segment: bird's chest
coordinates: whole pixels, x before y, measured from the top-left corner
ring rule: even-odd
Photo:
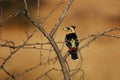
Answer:
[[[70,42],[73,48],[74,46],[75,48],[75,40],[73,39],[71,39]]]

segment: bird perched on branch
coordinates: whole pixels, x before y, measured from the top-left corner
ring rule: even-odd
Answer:
[[[66,38],[65,37],[66,46],[69,48],[68,53],[72,56],[70,57],[74,60],[78,59],[78,55],[77,52],[79,44],[79,42],[77,38],[77,36],[75,30],[76,26],[70,26],[68,27],[64,27],[63,30],[67,31]]]

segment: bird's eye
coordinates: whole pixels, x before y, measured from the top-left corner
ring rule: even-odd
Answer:
[[[68,30],[71,28],[67,27]]]

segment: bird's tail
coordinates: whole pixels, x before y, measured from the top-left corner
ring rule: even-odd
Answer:
[[[78,59],[78,54],[75,52],[71,54],[71,58],[74,60]]]
[[[78,59],[77,49],[76,48],[72,48],[69,50],[69,54],[71,54],[71,58],[74,60]]]

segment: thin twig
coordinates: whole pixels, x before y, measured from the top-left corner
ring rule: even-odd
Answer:
[[[50,11],[46,17],[45,16],[41,23],[42,24],[55,12],[60,5],[64,3],[65,2],[61,1],[54,7],[56,8],[54,8]]]
[[[16,10],[15,12],[11,14],[4,20],[3,19],[3,23],[14,17],[16,17],[18,14],[19,16],[20,10]]]
[[[65,17],[65,16],[67,12],[71,6],[73,2],[73,0],[69,0],[66,6],[61,15],[56,23],[54,27],[50,33],[50,36],[53,37],[58,28],[62,22]]]
[[[39,80],[43,77],[47,75],[45,74],[49,75],[47,74],[54,70],[55,71],[62,71],[54,68],[51,69],[50,69],[43,74],[36,78],[36,80]]]
[[[107,35],[107,33],[114,31],[120,30],[120,28],[118,27],[114,27],[116,28],[109,29],[97,34],[93,34],[88,36],[81,39],[80,42],[81,42],[91,37],[93,38],[91,39],[83,45],[81,46],[80,47],[78,50],[79,51],[83,49],[88,46],[88,45],[94,41],[98,38],[102,36],[112,37],[115,38],[119,38],[119,36]]]
[[[24,5],[26,13],[26,15],[29,15],[29,11],[28,7],[27,2],[28,1],[24,0]]]
[[[2,20],[3,12],[2,7],[0,7],[0,27],[2,26],[3,18]]]
[[[61,67],[63,71],[64,79],[66,80],[70,80],[70,78],[67,72],[67,68],[66,67],[63,59],[59,49],[54,39],[46,32],[42,26],[42,25],[37,24],[30,16],[24,13],[21,14],[24,14],[27,19],[36,27],[41,31],[44,36],[48,39],[54,50],[59,60]]]
[[[108,37],[120,39],[120,36],[113,35],[109,35],[105,34],[102,36]]]
[[[36,0],[38,1],[37,4],[37,15],[39,21],[40,18],[40,0]]]
[[[24,47],[24,46],[32,37],[36,31],[38,29],[36,29],[27,37],[26,41],[22,42],[24,43],[12,52],[11,53],[4,61],[1,66],[2,70],[12,78],[15,79],[14,75],[7,71],[4,67],[6,63],[10,60],[12,56],[16,53],[23,47]]]

